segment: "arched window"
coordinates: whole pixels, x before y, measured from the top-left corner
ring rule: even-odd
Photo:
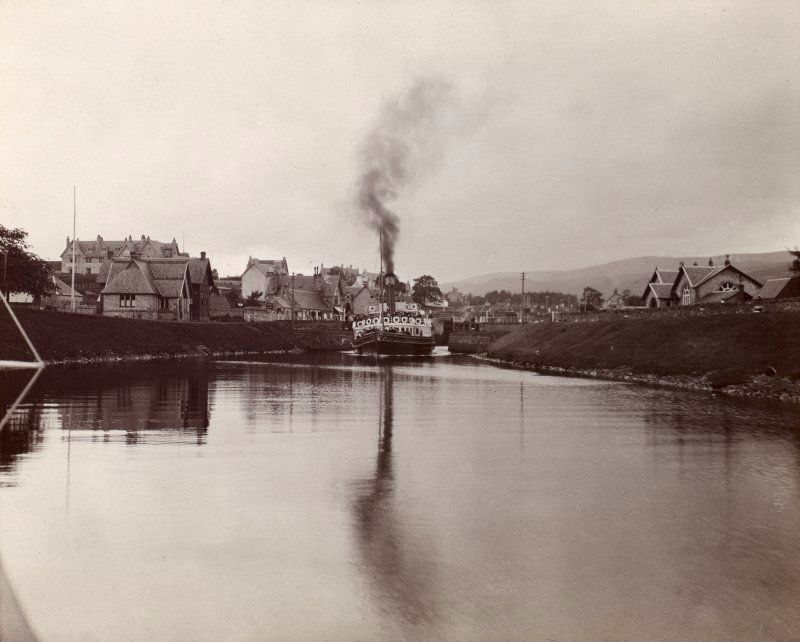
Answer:
[[[682,292],[682,304],[687,305],[691,304],[691,291],[689,286],[685,285]]]
[[[726,292],[733,291],[737,290],[737,286],[733,283],[729,281],[725,281],[720,284],[718,291],[722,292]]]

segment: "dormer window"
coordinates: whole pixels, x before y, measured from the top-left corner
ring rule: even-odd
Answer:
[[[718,291],[723,292],[727,292],[734,291],[738,289],[736,285],[729,281],[723,281],[719,286]]]

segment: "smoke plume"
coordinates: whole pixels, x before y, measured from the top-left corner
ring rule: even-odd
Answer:
[[[366,138],[360,150],[362,171],[358,186],[357,207],[365,222],[382,235],[383,256],[387,272],[394,272],[394,253],[400,230],[400,217],[389,206],[399,195],[402,189],[411,185],[418,176],[432,165],[438,157],[438,141],[442,132],[441,115],[453,99],[452,85],[437,76],[417,80],[406,93],[386,103],[376,125]]]

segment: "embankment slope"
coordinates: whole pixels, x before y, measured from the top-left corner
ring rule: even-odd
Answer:
[[[800,379],[800,312],[777,312],[761,314],[734,314],[702,317],[635,319],[615,319],[573,323],[545,323],[521,328],[493,342],[488,349],[489,357],[511,362],[526,363],[532,366],[571,369],[612,369],[624,368],[634,373],[663,376],[678,375],[706,376],[715,387],[744,382],[773,368],[780,377]]]
[[[76,314],[19,308],[15,312],[45,361],[73,361],[153,356],[175,356],[230,352],[261,352],[290,349],[298,346],[289,331],[279,324],[263,323],[223,323],[148,321]],[[0,310],[0,358],[26,360],[32,358],[22,338],[5,310]]]

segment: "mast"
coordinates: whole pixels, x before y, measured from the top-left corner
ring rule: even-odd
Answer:
[[[71,308],[74,313],[76,311],[75,290],[76,251],[76,186],[73,186],[73,229],[72,252],[71,297]]]
[[[380,285],[380,305],[379,309],[380,313],[381,325],[382,325],[384,313],[383,309],[384,299],[384,285],[383,262],[382,228],[382,224],[379,228],[379,245],[380,267],[379,271]]]

